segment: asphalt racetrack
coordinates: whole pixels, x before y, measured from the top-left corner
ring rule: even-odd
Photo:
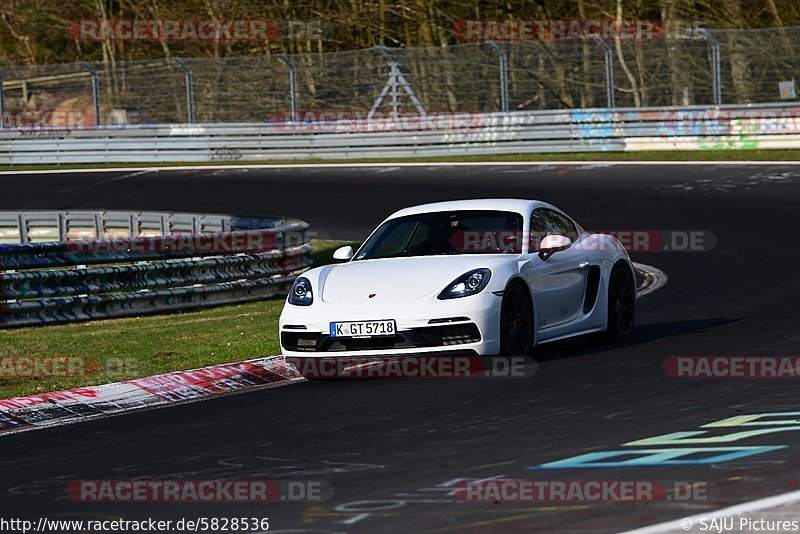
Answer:
[[[800,411],[798,384],[792,379],[679,379],[668,376],[663,365],[669,356],[796,356],[800,340],[798,218],[800,201],[800,167],[776,165],[564,165],[320,169],[149,171],[1,176],[0,209],[137,209],[294,216],[308,221],[321,237],[361,239],[389,213],[404,206],[430,201],[479,197],[537,198],[554,203],[590,229],[706,230],[718,240],[711,251],[633,253],[634,260],[661,268],[670,277],[667,286],[640,300],[635,331],[630,339],[616,343],[590,338],[547,345],[536,350],[537,372],[530,378],[458,380],[357,380],[302,384],[0,438],[0,500],[6,516],[76,519],[218,517],[270,517],[270,531],[315,532],[616,532],[797,489],[800,478],[800,433],[796,429],[725,440],[732,432],[764,427],[706,428],[702,437],[721,437],[715,441],[659,447],[783,447],[727,461],[637,464],[594,466],[527,469],[589,453],[633,448],[622,444],[675,432],[699,432],[702,425],[736,416]],[[128,479],[234,479],[325,480],[333,489],[333,497],[325,502],[268,504],[76,503],[67,498],[66,487],[71,480]],[[456,479],[491,477],[551,480],[629,480],[698,482],[713,488],[706,500],[641,502],[460,502],[448,493]],[[723,452],[701,452],[685,458],[698,459]]]

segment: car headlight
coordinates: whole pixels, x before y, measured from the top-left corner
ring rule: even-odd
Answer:
[[[311,283],[306,277],[298,277],[294,282],[289,293],[288,302],[291,304],[299,306],[308,306],[312,304],[313,300],[313,295]]]
[[[438,295],[438,299],[443,300],[465,297],[479,293],[487,286],[491,276],[491,271],[486,268],[481,268],[466,273],[455,280],[443,291]]]

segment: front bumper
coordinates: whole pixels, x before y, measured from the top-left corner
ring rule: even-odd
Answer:
[[[313,357],[415,354],[460,351],[466,351],[480,355],[499,353],[499,312],[502,298],[487,291],[477,295],[444,301],[433,298],[427,302],[368,302],[333,304],[320,301],[306,307],[285,304],[279,323],[281,348],[284,355]],[[330,337],[330,322],[383,320],[394,319],[398,330],[394,337],[352,338]]]

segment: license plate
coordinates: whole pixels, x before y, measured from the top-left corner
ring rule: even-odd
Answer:
[[[358,338],[387,337],[394,336],[396,332],[395,320],[381,320],[377,321],[330,322],[330,333],[331,337],[347,337]]]

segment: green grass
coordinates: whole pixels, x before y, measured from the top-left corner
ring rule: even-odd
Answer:
[[[427,163],[444,162],[497,162],[510,161],[533,162],[564,161],[724,161],[754,161],[765,160],[800,161],[800,149],[781,149],[747,150],[730,149],[726,150],[704,150],[621,152],[591,152],[493,155],[456,156],[425,158],[397,158],[329,160],[315,159],[300,160],[292,159],[277,159],[253,161],[241,161],[197,163],[163,162],[149,164],[145,163],[70,164],[60,165],[36,165],[0,166],[0,170],[10,171],[23,170],[101,168],[110,168],[131,166],[138,167],[166,167],[187,165],[217,167],[231,165],[270,164],[296,164],[355,163],[390,163],[413,162]]]
[[[117,381],[171,371],[254,358],[279,352],[277,325],[284,298],[274,299],[188,312],[50,326],[0,330],[0,357],[73,356],[87,357],[96,364],[97,372],[80,376],[36,378],[18,377],[0,379],[0,398],[34,394]],[[314,265],[330,263],[332,251],[343,243],[317,240],[312,242]]]

